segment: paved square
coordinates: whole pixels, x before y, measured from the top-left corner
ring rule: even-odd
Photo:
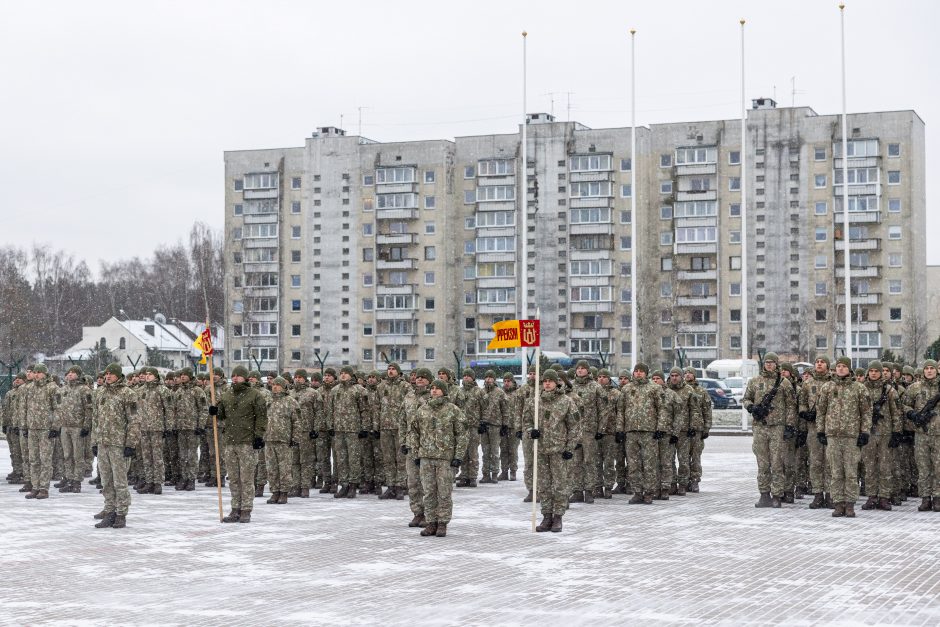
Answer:
[[[92,515],[101,509],[102,497],[86,484],[82,495],[52,493],[47,502],[26,501],[14,485],[0,484],[0,526],[3,542],[0,564],[0,620],[4,624],[216,625],[329,624],[539,625],[710,624],[940,624],[940,514],[918,512],[912,499],[892,512],[859,512],[856,520],[831,519],[829,510],[807,510],[808,498],[779,510],[756,510],[755,464],[748,437],[715,437],[708,439],[702,492],[647,506],[627,506],[627,497],[571,507],[562,534],[532,533],[522,480],[456,491],[454,517],[446,539],[420,537],[407,524],[411,517],[406,501],[378,501],[375,497],[338,500],[319,494],[278,507],[257,499],[252,524],[219,525],[214,490],[134,496],[126,530],[94,529]],[[0,477],[10,471],[6,442],[0,442]]]

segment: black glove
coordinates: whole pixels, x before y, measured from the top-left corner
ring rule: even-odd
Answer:
[[[217,416],[218,414],[218,407],[215,405],[210,405],[208,409],[208,411],[209,415],[213,416]]]
[[[406,455],[410,452],[410,448],[409,447],[405,445],[401,445],[400,448],[400,452],[402,455]]]
[[[798,412],[798,416],[800,419],[807,420],[807,416],[808,412],[804,410],[805,411],[800,411]]]
[[[357,435],[359,439],[365,439],[368,437],[369,433],[367,430],[360,430]]]
[[[381,435],[380,431],[376,430],[373,431],[372,430],[370,436],[371,434],[372,439],[377,441],[380,440]]]
[[[661,440],[665,435],[666,434],[662,431],[656,430],[653,435],[653,439],[656,440]]]
[[[604,435],[603,433],[597,432],[596,432],[594,436],[594,439],[599,441],[599,440],[603,439]]]
[[[311,430],[308,435],[309,439],[313,440],[318,438],[319,436],[319,432],[315,430]]]
[[[265,446],[265,440],[261,437],[256,437],[253,441],[252,446],[254,450],[262,450]]]
[[[703,431],[701,438],[703,440],[708,438],[709,436],[709,432],[707,431]]]
[[[625,432],[616,432],[615,435],[615,442],[618,443],[624,443],[625,441]]]
[[[796,436],[796,432],[795,428],[789,425],[785,425],[784,430],[783,439],[788,440],[792,439]]]
[[[135,449],[131,447],[125,446],[123,450],[123,456],[126,458],[132,458],[135,454]]]
[[[582,448],[582,443],[580,442],[578,442],[575,447],[575,450]]]
[[[98,455],[98,446],[96,445],[92,445],[91,449],[92,449],[93,456],[97,457]]]
[[[870,433],[860,433],[857,439],[857,446],[861,448],[868,444],[870,437]]]
[[[745,409],[749,414],[753,414],[753,411],[755,406],[753,405],[749,406],[745,406]]]
[[[536,440],[540,438],[541,434],[539,429],[534,428],[530,430],[530,435],[531,439]]]
[[[455,458],[451,461],[450,465],[455,468],[459,468],[462,463],[462,459]]]
[[[807,432],[799,432],[796,436],[796,445],[795,443],[796,448],[801,448],[806,446],[807,442]]]
[[[573,453],[569,451],[566,450],[561,453],[562,458],[565,460],[571,460],[573,457]]]
[[[480,422],[478,426],[477,433],[482,435],[486,433],[487,431],[487,427],[486,423],[485,423]]]
[[[335,436],[335,430],[331,428],[329,430],[328,428],[327,435],[331,438]]]
[[[50,429],[48,433],[48,439],[54,439],[59,437],[59,431],[55,429]]]
[[[289,443],[289,447],[292,448],[299,448],[299,447],[298,443],[293,440],[292,439]]]
[[[509,427],[506,425],[502,425],[500,428],[500,435],[501,437],[505,437],[509,435]]]
[[[823,445],[827,445],[828,443],[826,433],[822,432],[817,432],[817,439],[819,443]]]
[[[172,430],[164,430],[163,432],[163,436],[164,438],[168,438],[172,436]]]
[[[198,436],[206,435],[207,433],[206,429],[202,428],[196,428],[198,429],[194,429],[194,434]]]
[[[421,467],[420,466],[420,458],[415,458],[414,461],[415,466]]]
[[[174,429],[172,430],[171,431],[171,435],[175,437],[179,435],[179,431],[178,429]]]
[[[918,413],[912,410],[909,410],[905,413],[905,417],[909,420],[915,423],[919,422],[918,421],[917,414]]]
[[[697,432],[696,429],[691,428],[687,430],[686,435],[691,438],[695,436]]]
[[[13,427],[12,430],[15,435],[20,435],[20,428],[18,427]]]
[[[755,420],[760,421],[765,421],[769,414],[769,410],[761,406],[754,406],[752,410],[752,415]]]
[[[520,431],[516,431],[515,436],[516,434],[517,439],[520,439],[520,441],[523,437],[523,433],[520,429]]]
[[[889,441],[889,445],[888,443],[889,448],[898,448],[902,442],[903,434],[899,432],[892,432]]]
[[[669,438],[669,443],[672,444],[677,444],[678,442],[678,437],[674,435],[670,435]]]

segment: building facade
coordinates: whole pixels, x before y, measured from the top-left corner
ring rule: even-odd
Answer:
[[[454,140],[379,143],[327,126],[312,134],[301,148],[225,152],[227,295],[227,327],[231,362],[266,369],[351,364],[370,369],[398,360],[407,368],[446,363],[482,363],[507,356],[504,351],[487,352],[493,322],[522,316],[524,298],[530,316],[540,311],[543,348],[629,368],[632,300],[636,299],[639,358],[660,367],[678,362],[700,366],[722,357],[739,357],[742,349],[742,294],[747,283],[750,354],[765,349],[796,357],[840,353],[844,344],[843,257],[847,241],[850,251],[853,333],[856,360],[862,364],[888,350],[902,354],[927,318],[925,304],[915,294],[926,283],[924,123],[912,110],[849,115],[848,234],[842,228],[841,116],[819,116],[808,107],[778,108],[770,99],[758,99],[748,114],[746,143],[747,233],[742,234],[740,120],[675,123],[636,128],[636,155],[631,155],[631,128],[596,129],[534,113],[527,118],[527,163],[523,177],[521,133],[459,137]],[[747,278],[742,276],[743,241],[747,241]],[[528,285],[521,285],[522,263],[527,265]],[[637,242],[631,241],[632,220],[637,220]],[[527,230],[522,234],[521,211],[527,211]],[[522,259],[522,237],[527,238],[527,259]],[[637,295],[630,287],[637,272]],[[636,166],[636,190],[630,184]]]

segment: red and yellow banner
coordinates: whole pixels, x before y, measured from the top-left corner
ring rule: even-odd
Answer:
[[[193,345],[196,348],[201,351],[202,355],[200,364],[206,364],[207,362],[206,357],[213,354],[212,338],[210,330],[207,328],[198,336]]]
[[[508,348],[537,347],[540,343],[540,320],[506,320],[492,325],[496,336],[487,344],[487,350]]]

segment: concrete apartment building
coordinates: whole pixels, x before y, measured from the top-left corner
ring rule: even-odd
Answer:
[[[493,322],[520,316],[524,296],[531,316],[541,309],[542,348],[605,361],[616,368],[628,367],[631,349],[631,299],[637,298],[640,359],[657,366],[671,365],[679,357],[700,367],[717,358],[740,356],[742,291],[740,120],[671,123],[637,128],[636,157],[630,154],[630,128],[593,129],[544,114],[528,115],[527,186],[521,187],[521,133],[382,144],[331,127],[319,128],[300,148],[225,152],[228,351],[231,361],[265,369],[351,364],[370,369],[395,359],[408,368],[425,365],[482,362],[507,356],[486,351]],[[770,99],[758,99],[748,114],[746,151],[749,347],[755,356],[761,348],[796,357],[839,353],[844,343],[843,254],[848,237],[851,253],[855,358],[862,364],[888,350],[904,355],[926,337],[927,305],[916,293],[926,284],[924,123],[912,110],[849,115],[849,234],[842,227],[841,121],[839,115],[819,116],[808,107],[778,108]],[[522,260],[522,210],[528,211],[528,259]],[[528,265],[528,285],[521,286],[521,263]],[[637,220],[638,242],[630,240],[633,219]],[[638,295],[631,292],[632,272],[637,272]],[[637,190],[630,188],[634,164]]]

